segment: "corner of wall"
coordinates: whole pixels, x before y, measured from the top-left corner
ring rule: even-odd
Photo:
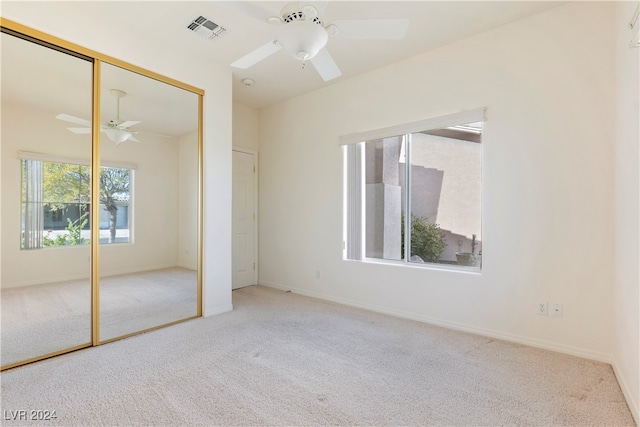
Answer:
[[[640,139],[640,103],[638,96],[640,89],[640,48],[629,48],[629,44],[634,32],[628,25],[638,7],[638,2],[616,2],[615,34],[616,78],[616,117],[614,125],[615,139],[615,214],[614,219],[615,235],[613,301],[613,368],[621,388],[637,424],[640,424],[640,270],[638,266],[640,255],[640,154],[638,146]],[[636,30],[640,22],[636,21]]]
[[[233,311],[233,305],[231,304],[225,304],[227,305],[213,306],[205,306],[203,310],[203,317],[210,317],[215,315],[222,314],[228,312]]]

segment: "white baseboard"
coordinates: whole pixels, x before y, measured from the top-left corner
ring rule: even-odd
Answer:
[[[101,277],[109,277],[123,275],[128,274],[132,274],[148,272],[165,269],[172,268],[181,267],[176,264],[172,263],[173,264],[154,265],[150,266],[134,267],[124,269],[114,270],[111,271],[107,274],[102,274]]]
[[[229,312],[233,310],[233,305],[231,304],[226,304],[228,305],[216,306],[208,307],[204,307],[203,312],[203,317],[208,317],[224,313]]]
[[[631,392],[629,387],[625,379],[621,374],[614,359],[612,365],[614,372],[622,391],[636,424],[640,426],[640,413],[639,402],[638,396],[634,397]]]
[[[276,283],[265,281],[260,281],[260,284],[266,286],[303,295],[334,302],[371,311],[425,323],[446,328],[480,335],[553,351],[605,363],[611,364],[613,359],[612,355],[598,352],[587,349],[565,345],[538,339],[470,325],[434,318],[413,313],[390,309],[384,307],[365,304],[354,300],[344,299],[321,293],[293,288]]]
[[[91,279],[89,269],[85,273],[78,275],[59,276],[49,277],[45,280],[39,279],[29,280],[10,283],[9,284],[3,283],[2,286],[3,289],[15,288],[56,283],[80,280],[87,280],[88,283]],[[178,267],[176,264],[161,264],[163,265],[139,266],[123,269],[112,270],[107,274],[103,274],[99,277],[110,277],[128,274],[142,273],[147,272],[164,269]]]
[[[6,283],[2,282],[2,289],[20,288],[38,285],[42,285],[63,282],[68,282],[82,280],[86,280],[88,284],[91,281],[89,268],[85,273],[79,275],[75,275],[57,276],[54,278],[41,279],[25,280],[16,282]]]

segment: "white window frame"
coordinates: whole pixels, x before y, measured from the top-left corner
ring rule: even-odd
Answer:
[[[470,273],[480,273],[481,269],[458,266],[451,264],[423,263],[411,263],[408,254],[411,245],[405,245],[404,260],[393,260],[366,257],[365,249],[366,245],[366,219],[364,181],[365,183],[364,147],[368,141],[400,136],[405,136],[405,161],[407,165],[411,164],[410,154],[411,134],[421,132],[472,123],[486,121],[486,107],[466,111],[379,129],[345,135],[340,137],[340,144],[343,150],[343,195],[343,260],[406,266],[421,268],[431,268],[443,270],[451,270]],[[406,167],[406,173],[407,191],[410,191],[411,173],[411,167]],[[405,236],[411,236],[411,221],[405,221]],[[405,208],[406,212],[411,212],[411,198],[407,197]]]

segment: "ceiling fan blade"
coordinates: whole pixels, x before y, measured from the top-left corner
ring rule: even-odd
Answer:
[[[74,128],[68,127],[70,128],[66,128],[70,131],[77,134],[90,134],[91,132],[91,128]]]
[[[117,126],[119,128],[127,128],[135,125],[139,123],[141,123],[141,121],[126,121]]]
[[[230,65],[235,68],[247,69],[271,55],[275,53],[281,49],[281,46],[275,40],[269,42],[235,61]]]
[[[137,139],[132,135],[128,137],[127,140],[128,141],[139,142],[141,142]]]
[[[323,48],[315,57],[310,60],[324,81],[328,81],[343,75],[332,57],[326,48]]]
[[[86,126],[91,127],[91,122],[88,120],[72,116],[67,114],[61,113],[62,114],[58,114],[55,118],[61,120],[69,122]]]
[[[257,19],[264,22],[268,22],[269,18],[273,16],[277,15],[265,9],[250,2],[246,1],[225,1],[224,4],[237,10],[247,15]]]
[[[330,23],[338,27],[338,32],[337,37],[343,38],[364,40],[363,39],[399,40],[405,38],[409,25],[409,19],[370,19],[366,20],[337,20]]]

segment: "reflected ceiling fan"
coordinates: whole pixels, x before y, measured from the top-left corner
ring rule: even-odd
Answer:
[[[249,2],[243,1],[234,1],[227,4],[255,18],[279,26],[278,31],[275,39],[249,53],[232,63],[230,66],[241,69],[247,69],[271,55],[283,49],[293,57],[303,62],[303,68],[306,61],[310,61],[324,80],[328,81],[338,77],[342,74],[326,47],[329,38],[338,38],[368,40],[376,39],[381,40],[399,40],[405,38],[409,24],[409,19],[373,19],[351,20],[334,20],[326,24],[323,19],[324,11],[327,1],[300,1],[287,4],[277,16]]]
[[[118,89],[110,89],[109,91],[116,99],[116,118],[106,123],[101,123],[101,132],[105,133],[110,140],[114,141],[118,145],[122,142],[129,140],[130,141],[139,142],[132,134],[139,133],[128,128],[142,122],[138,121],[124,121],[120,119],[119,112],[120,99],[126,96],[126,92]],[[67,129],[76,134],[91,134],[91,121],[69,115],[63,113],[56,116],[57,119],[85,126],[80,128],[69,127]]]

